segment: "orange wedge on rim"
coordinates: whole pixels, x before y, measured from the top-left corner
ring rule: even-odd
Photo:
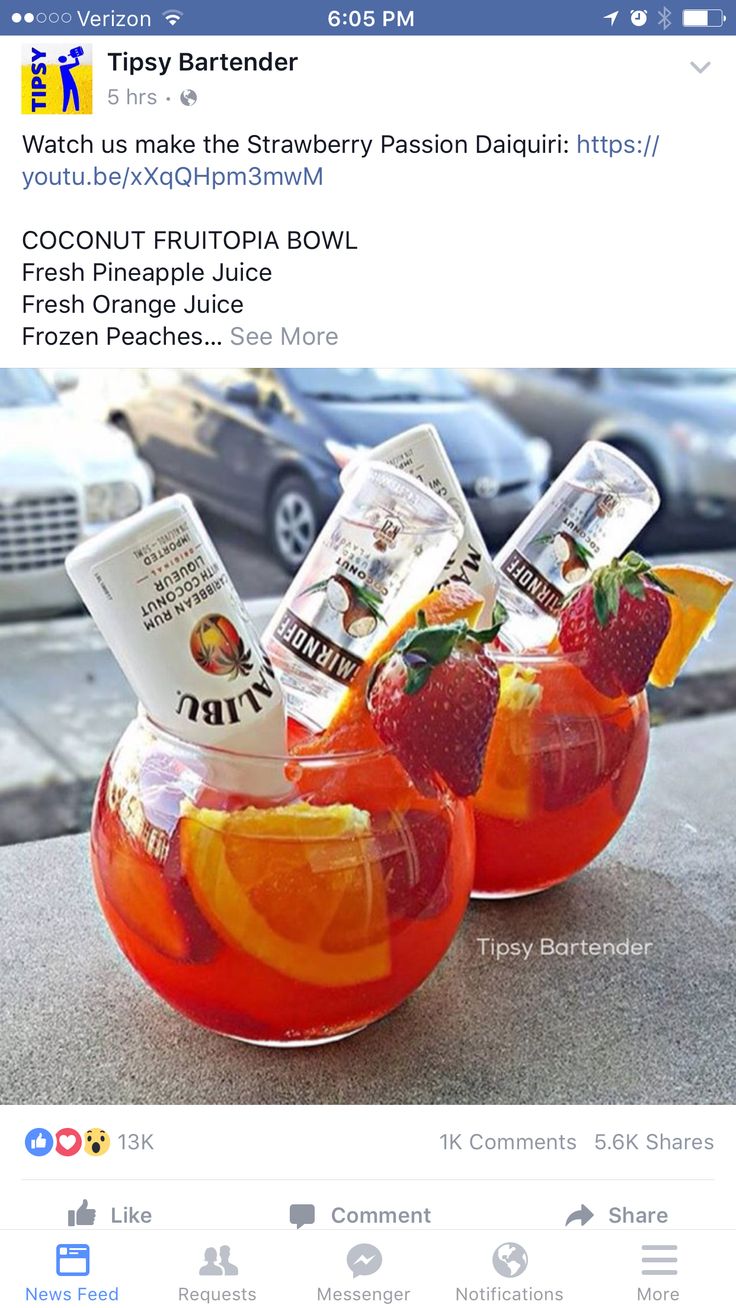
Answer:
[[[714,625],[718,609],[733,584],[729,578],[711,569],[681,564],[669,564],[654,567],[654,572],[674,593],[668,596],[672,615],[670,630],[658,654],[649,680],[655,687],[664,688],[672,685],[699,641]]]
[[[434,626],[464,619],[472,626],[477,623],[485,602],[483,597],[465,582],[453,581],[427,595],[405,613],[373,648],[346,691],[328,727],[318,736],[297,745],[291,752],[305,755],[338,752],[355,752],[378,747],[380,743],[375,733],[366,708],[365,697],[370,680],[377,663],[390,652],[403,634],[416,625],[419,611],[423,610],[428,624]]]

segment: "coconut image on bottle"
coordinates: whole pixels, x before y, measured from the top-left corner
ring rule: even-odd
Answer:
[[[349,636],[355,639],[362,639],[373,635],[382,619],[380,603],[368,587],[360,586],[349,578],[336,573],[328,579],[316,583],[306,588],[301,594],[324,593],[326,604],[334,613],[340,615],[342,630]]]

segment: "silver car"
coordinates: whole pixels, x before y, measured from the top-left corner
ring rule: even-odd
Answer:
[[[108,524],[125,517],[151,501],[151,477],[126,434],[102,423],[77,418],[59,403],[55,392],[36,369],[0,369],[0,616],[30,616],[76,608],[79,600],[65,573],[64,560],[71,547]]]
[[[553,472],[559,472],[582,442],[588,439],[605,440],[630,455],[652,478],[662,494],[664,508],[673,518],[726,518],[736,510],[736,369],[658,368],[545,369],[467,370],[462,374],[475,390],[500,408],[530,435],[546,439],[552,448]]]

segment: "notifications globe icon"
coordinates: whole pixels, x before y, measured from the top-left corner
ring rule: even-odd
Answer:
[[[493,1266],[497,1273],[506,1278],[515,1278],[522,1275],[526,1271],[528,1263],[528,1257],[524,1248],[517,1243],[509,1242],[497,1247],[493,1255]]]

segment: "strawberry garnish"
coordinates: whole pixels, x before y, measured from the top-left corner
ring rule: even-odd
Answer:
[[[637,694],[644,688],[671,623],[671,609],[666,596],[672,590],[655,575],[647,561],[635,552],[630,552],[622,559],[613,561],[595,571],[589,581],[579,587],[566,600],[560,615],[559,642],[565,653],[582,653],[581,670],[591,684],[608,697]]]
[[[434,774],[438,774],[456,795],[465,796],[475,793],[480,785],[484,759],[500,691],[500,676],[488,645],[496,637],[505,614],[499,605],[493,627],[477,632],[463,619],[446,625],[427,626],[422,611],[418,616],[418,625],[405,633],[377,670],[368,692],[368,705],[374,727],[381,740],[392,749],[414,782],[423,790],[431,789]]]

